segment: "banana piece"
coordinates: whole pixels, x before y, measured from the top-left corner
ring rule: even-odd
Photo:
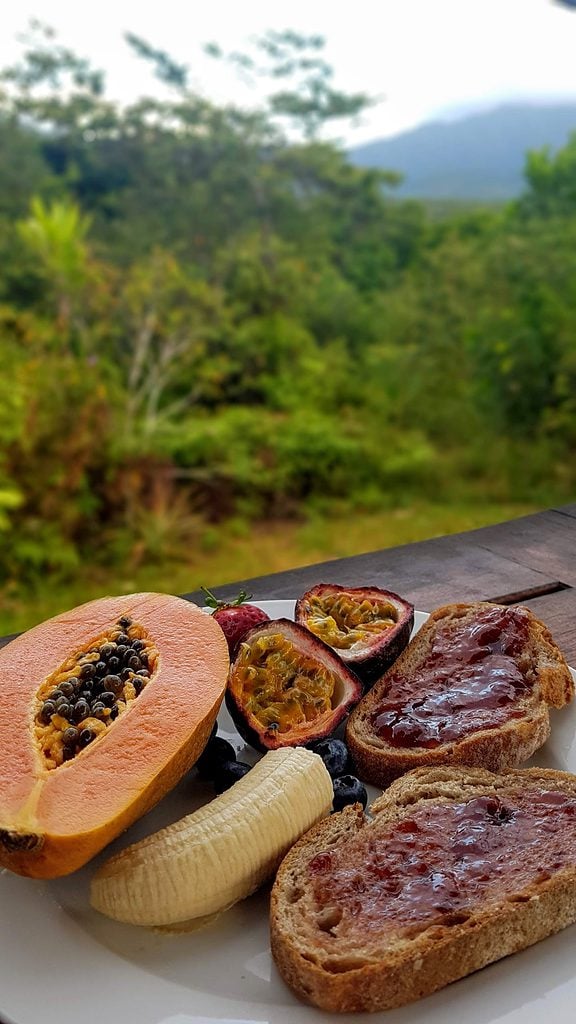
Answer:
[[[111,857],[96,872],[91,884],[91,904],[98,911],[117,920],[137,925],[164,926],[218,913],[256,890],[275,870],[283,856],[299,837],[331,810],[333,795],[332,781],[320,757],[307,749],[300,747],[271,750],[242,778],[228,790],[195,812]]]

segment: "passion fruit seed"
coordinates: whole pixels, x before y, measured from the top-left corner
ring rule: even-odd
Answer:
[[[307,628],[330,646],[337,649],[349,649],[355,644],[366,640],[367,635],[380,633],[395,626],[398,620],[398,611],[391,602],[365,599],[356,602],[347,594],[331,594],[323,596],[317,594],[310,597],[306,621]]]
[[[107,727],[126,710],[147,684],[157,659],[157,652],[150,638],[144,634],[144,630],[124,615],[102,640],[91,643],[89,649],[71,656],[47,679],[38,692],[40,704],[36,718],[36,736],[46,759],[47,768],[52,769],[69,760],[106,731]]]
[[[334,693],[337,685],[337,677],[333,672],[299,650],[281,633],[268,633],[249,643],[242,644],[234,666],[234,672],[241,686],[242,703],[246,710],[267,730],[277,730],[280,734],[289,731],[296,726],[311,722],[326,712],[332,710]]]

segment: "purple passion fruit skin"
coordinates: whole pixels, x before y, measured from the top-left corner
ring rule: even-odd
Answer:
[[[339,657],[361,680],[366,691],[388,669],[408,644],[414,623],[414,607],[395,593],[375,587],[350,588],[333,584],[320,583],[308,591],[296,602],[295,620],[332,648]]]
[[[303,745],[332,734],[362,696],[362,686],[355,674],[345,666],[331,648],[303,627],[287,619],[279,619],[255,627],[244,638],[231,665],[226,693],[226,704],[240,734],[251,746],[260,751]]]

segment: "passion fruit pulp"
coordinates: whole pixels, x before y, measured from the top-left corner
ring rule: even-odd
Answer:
[[[394,592],[375,587],[348,588],[334,584],[321,583],[307,591],[296,603],[295,620],[336,651],[342,661],[354,671],[367,687],[375,682],[396,659],[408,643],[414,622],[414,610],[412,605]]]
[[[304,745],[331,734],[362,696],[362,687],[357,677],[342,662],[330,647],[303,627],[285,618],[256,626],[243,640],[231,666],[226,694],[226,703],[239,732],[245,740],[257,749],[263,751],[286,746]]]

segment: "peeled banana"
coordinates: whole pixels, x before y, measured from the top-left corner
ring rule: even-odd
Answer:
[[[242,778],[228,790],[197,811],[122,851],[105,862],[93,877],[91,888],[91,905],[103,914],[120,921],[138,925],[167,926],[218,913],[254,892],[275,870],[284,854],[305,831],[330,811],[333,797],[332,781],[320,757],[304,747],[271,750]]]

